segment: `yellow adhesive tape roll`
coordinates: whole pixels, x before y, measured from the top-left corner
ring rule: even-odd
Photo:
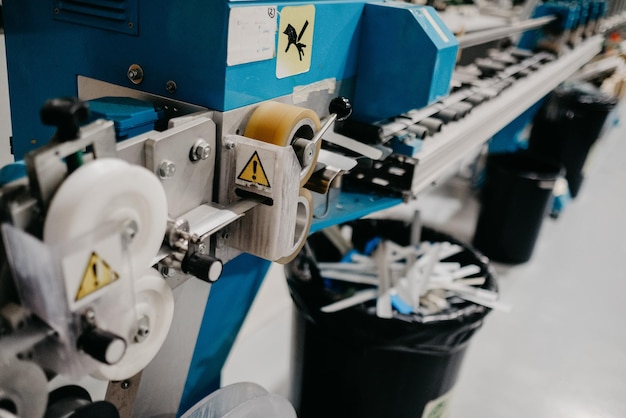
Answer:
[[[294,245],[291,251],[288,255],[275,261],[281,264],[285,264],[292,261],[305,245],[312,223],[314,206],[313,205],[313,199],[311,193],[308,189],[301,188],[298,200],[298,204],[296,224],[296,228],[294,236]]]
[[[296,137],[311,139],[321,126],[319,118],[315,112],[309,109],[277,102],[266,102],[261,104],[255,109],[248,122],[244,134],[247,137],[280,146],[289,146]],[[313,160],[309,166],[303,168],[300,177],[300,187],[304,186],[312,174],[316,164],[321,144],[319,140]]]

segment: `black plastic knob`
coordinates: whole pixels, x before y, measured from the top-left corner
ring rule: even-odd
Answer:
[[[210,283],[214,283],[220,278],[223,268],[223,264],[221,260],[211,256],[197,253],[193,253],[193,254],[185,256],[182,262],[181,266],[184,273],[192,275],[199,279]]]
[[[352,113],[352,105],[350,101],[345,97],[339,97],[332,99],[329,105],[329,114],[337,114],[337,120],[342,121],[348,118]]]
[[[57,98],[46,101],[40,112],[40,117],[43,124],[57,127],[55,138],[56,142],[63,142],[77,138],[79,130],[81,124],[87,121],[89,117],[89,112],[88,105],[77,98],[71,97],[67,98]]]
[[[119,336],[110,332],[97,328],[93,328],[83,333],[78,340],[78,348],[86,353],[93,358],[103,363],[111,365],[115,364],[121,360],[125,353],[127,345],[125,340]]]

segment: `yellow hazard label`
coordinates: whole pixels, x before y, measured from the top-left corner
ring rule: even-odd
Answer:
[[[258,184],[271,189],[271,186],[268,179],[260,159],[258,153],[255,151],[237,178],[240,180]]]
[[[104,260],[96,253],[92,252],[88,262],[75,299],[77,301],[87,296],[119,279],[119,275],[110,267],[108,263]]]
[[[304,6],[287,6],[282,8],[279,14],[280,20],[278,38],[277,61],[276,74],[277,78],[282,78],[310,71],[313,45],[313,32],[315,20],[315,5],[306,5]]]

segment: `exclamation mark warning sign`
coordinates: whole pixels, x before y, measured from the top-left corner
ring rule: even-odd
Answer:
[[[271,187],[268,179],[260,159],[258,153],[255,151],[237,178],[237,179],[257,184],[269,188]]]

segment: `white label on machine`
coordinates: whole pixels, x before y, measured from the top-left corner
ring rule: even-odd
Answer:
[[[256,6],[252,7],[235,7],[231,9],[229,19],[228,37],[227,64],[229,66],[271,59],[275,57],[276,53],[277,11],[277,6]]]

